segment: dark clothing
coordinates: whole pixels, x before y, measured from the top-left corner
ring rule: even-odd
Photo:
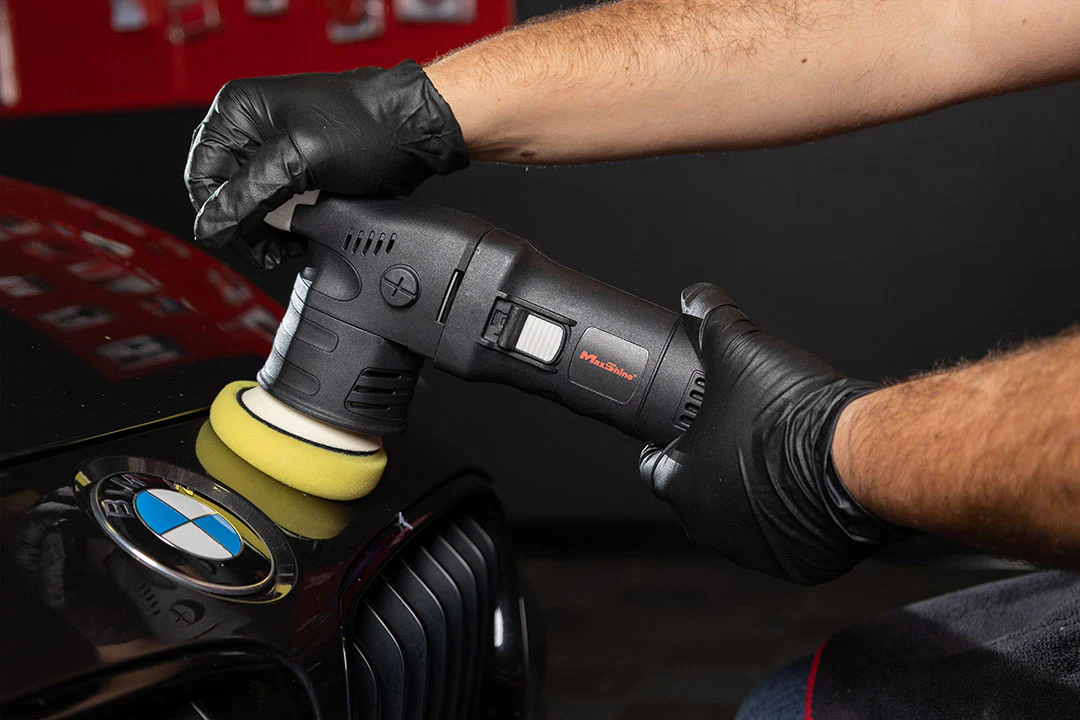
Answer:
[[[886,718],[918,718],[922,720],[953,720],[964,718],[1053,720],[1080,719],[1080,576],[1074,573],[1043,572],[983,585],[913,604],[876,621],[841,631],[829,640],[822,652],[811,703],[811,715],[819,720]]]
[[[790,666],[751,694],[746,704],[751,707],[757,695],[781,676],[805,687],[804,720],[863,720],[909,718],[920,720],[1080,720],[1080,574],[1065,572],[1041,572],[970,588],[908,606],[877,620],[840,631],[819,648],[807,674],[805,660],[797,663],[801,673],[788,672]]]
[[[805,656],[782,668],[765,681],[755,687],[742,703],[734,720],[804,720],[808,682],[813,660],[812,656]]]

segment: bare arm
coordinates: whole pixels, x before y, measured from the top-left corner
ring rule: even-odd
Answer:
[[[837,424],[833,445],[834,461],[847,487],[864,506],[887,520],[1031,561],[1080,567],[1080,327],[1064,335],[1009,354],[910,381],[859,398],[845,408]]]
[[[532,22],[458,51],[425,68],[454,111],[474,159],[534,163],[580,162],[699,150],[733,149],[790,143],[910,116],[967,99],[1080,77],[1080,3],[1075,0],[625,0]]]

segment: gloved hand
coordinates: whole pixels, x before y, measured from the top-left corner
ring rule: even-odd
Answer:
[[[117,561],[133,563],[116,544],[105,536],[77,501],[71,486],[65,486],[46,494],[20,518],[15,530],[14,556],[26,588],[37,595],[43,606],[61,614],[88,640],[96,646],[119,644],[141,637],[146,633],[140,620],[134,618],[131,605],[120,595],[114,583],[109,581],[111,565]]]
[[[801,584],[817,584],[841,575],[884,544],[906,534],[862,508],[845,487],[830,457],[833,431],[841,410],[851,401],[878,388],[875,384],[847,378],[813,355],[758,330],[720,288],[701,282],[682,291],[683,312],[701,323],[694,339],[705,370],[706,388],[700,411],[689,430],[665,448],[646,446],[640,460],[640,474],[651,490],[672,507],[692,542],[713,547],[739,565]]]
[[[294,195],[313,189],[356,195],[405,195],[433,174],[446,174],[468,166],[467,151],[460,128],[450,108],[415,61],[406,61],[391,69],[363,68],[335,74],[319,73],[231,81],[223,87],[193,137],[184,178],[197,213],[194,235],[199,246],[219,248],[229,243],[257,265],[270,269],[286,258],[304,252],[299,240],[263,224],[264,216]]]

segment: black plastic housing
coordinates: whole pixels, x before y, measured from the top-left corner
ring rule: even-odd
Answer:
[[[277,398],[315,418],[356,431],[387,436],[405,430],[407,409],[423,358],[432,358],[438,368],[467,379],[499,382],[552,399],[578,413],[595,418],[640,439],[663,444],[675,439],[695,416],[698,403],[689,400],[704,377],[682,316],[552,262],[526,241],[471,216],[452,210],[389,199],[362,199],[325,196],[315,205],[296,207],[291,230],[309,239],[313,264],[297,277],[291,303],[258,381]],[[514,345],[530,315],[561,340],[555,358],[531,356]]]
[[[407,427],[406,414],[424,358],[434,356],[443,327],[436,322],[443,296],[456,269],[465,267],[479,239],[494,226],[469,216],[439,207],[407,204],[401,201],[324,196],[315,207],[297,207],[291,229],[309,240],[311,265],[297,276],[290,302],[275,339],[274,349],[256,379],[275,397],[305,414],[347,429],[382,436],[403,432]],[[389,268],[407,265],[420,279],[416,301],[408,307],[391,306],[381,297],[380,282]]]

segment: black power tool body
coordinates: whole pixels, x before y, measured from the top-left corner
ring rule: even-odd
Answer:
[[[645,441],[666,445],[687,428],[696,414],[704,391],[704,372],[690,337],[699,328],[696,319],[663,308],[552,262],[524,240],[475,217],[446,208],[393,200],[323,195],[313,205],[290,203],[267,221],[308,239],[311,263],[298,276],[272,352],[256,379],[272,396],[305,414],[351,431],[384,436],[405,431],[407,411],[424,358],[432,359],[436,368],[466,379],[497,382],[546,397],[580,414],[592,417]]]

